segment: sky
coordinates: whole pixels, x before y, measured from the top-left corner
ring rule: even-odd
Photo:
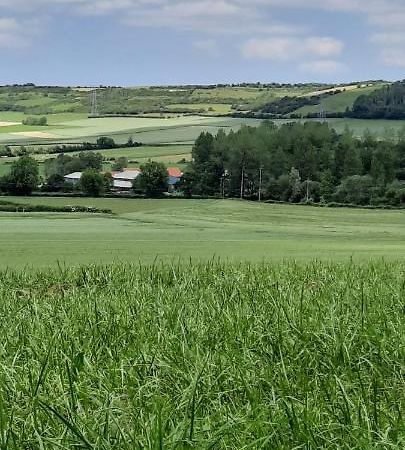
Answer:
[[[405,0],[0,0],[0,84],[27,83],[58,85],[119,85],[123,86],[255,82],[283,82],[287,83],[316,82],[336,83],[376,79],[394,80],[405,79]]]

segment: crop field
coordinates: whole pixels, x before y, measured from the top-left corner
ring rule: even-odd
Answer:
[[[36,142],[47,142],[43,139],[31,139],[23,132],[39,132],[50,133],[54,136],[50,141],[55,142],[84,141],[82,140],[94,141],[101,135],[113,136],[117,141],[126,140],[130,136],[139,141],[149,144],[188,142],[194,141],[202,131],[206,130],[215,133],[221,128],[228,130],[237,129],[244,123],[255,125],[261,122],[253,119],[212,118],[193,116],[183,116],[172,118],[88,118],[76,120],[72,117],[67,117],[67,120],[47,127],[29,127],[21,125],[0,128],[0,143],[17,143],[35,145]],[[65,119],[66,115],[61,116]],[[1,114],[0,120],[3,120]]]
[[[0,127],[0,144],[35,145],[40,143],[51,142],[71,142],[94,141],[101,135],[111,136],[118,142],[125,142],[130,137],[147,145],[172,144],[192,144],[201,132],[206,131],[216,134],[220,128],[227,132],[231,130],[237,130],[243,125],[256,126],[262,122],[256,119],[214,118],[192,116],[169,118],[111,118],[91,119],[73,114],[69,115],[63,114],[58,124],[58,115],[50,116],[49,127],[32,127],[20,125],[15,125],[8,127]],[[367,129],[380,137],[397,133],[405,127],[405,121],[395,120],[327,119],[328,123],[339,132],[343,132],[346,127],[352,130],[355,135],[362,136]],[[36,137],[37,133],[51,134],[52,139]],[[7,120],[12,121],[10,116],[5,118],[0,112],[0,121]],[[292,121],[284,119],[275,121],[280,124]],[[33,133],[31,138],[27,133]]]
[[[113,266],[72,268],[63,267],[38,273],[28,271],[2,272],[0,279],[0,323],[2,363],[0,367],[1,447],[8,450],[31,449],[184,449],[188,448],[209,449],[403,449],[405,445],[404,413],[405,403],[404,367],[405,353],[405,336],[403,323],[404,265],[400,263],[369,263],[364,265],[315,263],[299,265],[293,263],[248,265],[215,263],[161,266],[158,262],[151,266],[119,264]]]
[[[131,148],[121,148],[110,150],[103,150],[97,151],[101,154],[106,158],[117,157],[126,157],[130,159],[145,159],[152,158],[152,159],[175,155],[181,155],[190,156],[191,152],[191,146],[187,145],[169,145],[167,146],[155,146],[157,147],[150,146]]]
[[[217,257],[222,260],[258,262],[291,259],[302,261],[317,259],[329,261],[366,261],[372,258],[391,260],[403,259],[405,255],[405,216],[403,211],[380,211],[349,209],[334,209],[299,206],[261,204],[228,200],[153,200],[66,198],[14,198],[15,202],[22,203],[62,206],[71,205],[93,206],[101,209],[112,209],[115,214],[111,216],[78,214],[33,213],[0,213],[0,267],[50,267],[58,263],[72,265],[121,261],[150,263],[155,260],[169,262],[180,260],[187,264],[190,259],[204,261]]]

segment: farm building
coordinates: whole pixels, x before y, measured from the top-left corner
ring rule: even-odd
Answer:
[[[113,172],[111,173],[113,180],[113,188],[118,191],[128,191],[132,190],[134,180],[141,174],[141,170],[134,168],[127,168],[119,172]],[[169,192],[173,192],[177,183],[179,182],[183,174],[179,169],[174,167],[167,168],[168,178]],[[69,183],[73,185],[77,185],[80,181],[83,172],[75,172],[64,176],[64,180]]]
[[[131,190],[132,188],[133,182],[141,173],[139,169],[125,169],[120,172],[112,172],[113,182],[113,188],[121,190]]]
[[[180,180],[182,178],[183,174],[178,168],[173,167],[169,167],[167,170],[168,174],[168,179],[169,191],[171,191],[175,190],[176,185]]]
[[[77,185],[80,181],[82,174],[82,172],[75,172],[64,176],[64,181],[73,185]]]

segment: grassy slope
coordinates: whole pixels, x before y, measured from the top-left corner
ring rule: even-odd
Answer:
[[[377,85],[375,86],[365,87],[340,93],[327,97],[321,101],[321,105],[322,105],[325,112],[333,113],[334,112],[344,112],[347,108],[351,109],[356,99],[361,95],[366,95],[373,92],[381,87],[381,85]],[[315,113],[319,112],[319,106],[306,106],[298,109],[294,113],[304,115],[310,113]]]
[[[405,238],[404,215],[402,211],[372,211],[341,209],[325,209],[299,206],[267,205],[235,201],[88,199],[42,199],[32,198],[15,200],[44,204],[69,205],[75,204],[111,208],[118,214],[113,217],[100,217],[77,215],[34,214],[28,215],[5,214],[1,215],[0,256],[0,266],[23,266],[28,264],[36,267],[54,265],[57,260],[73,264],[93,262],[109,262],[116,260],[151,262],[157,257],[165,261],[193,258],[206,260],[215,256],[236,261],[278,261],[288,258],[303,260],[318,258],[326,260],[347,260],[352,257],[356,260],[363,261],[372,258],[402,259],[405,255]]]
[[[232,110],[231,105],[227,104],[207,103],[196,103],[194,104],[172,104],[168,106],[168,109],[177,109],[181,108],[195,110],[205,110],[206,113],[210,113],[209,112],[217,114],[222,114],[222,115],[231,113]]]
[[[211,264],[201,266],[141,268],[127,265],[99,268],[61,269],[36,275],[27,272],[2,274],[0,286],[0,324],[2,363],[0,367],[1,444],[6,449],[39,448],[46,450],[79,448],[112,450],[155,449],[253,449],[334,448],[399,450],[405,448],[403,367],[405,343],[403,320],[404,265],[382,263],[363,266],[313,264],[303,267],[293,264],[250,266],[227,266]]]

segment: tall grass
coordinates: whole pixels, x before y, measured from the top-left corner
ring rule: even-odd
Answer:
[[[187,267],[142,267],[121,265],[75,269],[63,268],[49,272],[2,272],[0,283],[0,449],[184,449],[299,449],[337,448],[356,449],[401,449],[405,447],[404,407],[405,403],[405,265],[380,262],[362,266],[313,263],[306,266],[290,263],[268,266],[230,265],[213,263]]]

